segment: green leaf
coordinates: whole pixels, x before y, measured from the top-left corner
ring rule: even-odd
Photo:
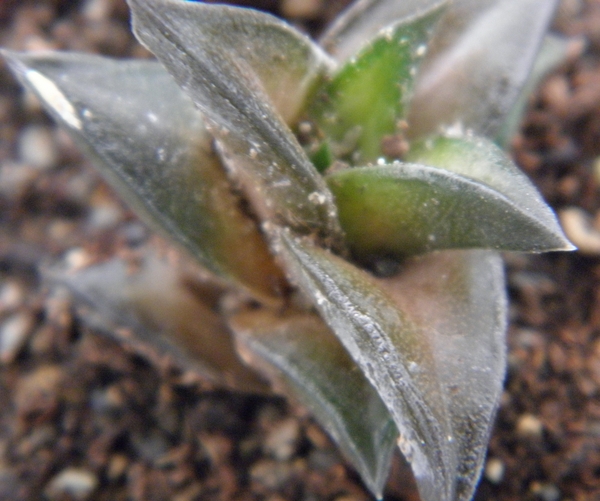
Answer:
[[[375,38],[382,29],[391,27],[397,23],[404,23],[419,17],[432,9],[450,3],[446,0],[358,0],[342,13],[327,30],[320,40],[321,45],[339,61],[345,61],[359,53],[367,43]]]
[[[497,135],[505,117],[515,102],[529,74],[542,40],[555,9],[558,0],[485,1],[483,6],[475,6],[475,15],[469,15],[472,6],[479,3],[472,0],[462,0],[451,8],[437,30],[442,41],[434,39],[432,54],[424,64],[420,73],[409,113],[410,135],[414,138],[439,133],[445,128],[457,125],[478,135],[493,137]],[[459,14],[466,13],[466,24]]]
[[[119,61],[92,55],[58,53],[24,54],[4,52],[12,68],[24,85],[38,95],[53,117],[82,145],[91,152],[103,175],[131,206],[149,222],[192,253],[206,268],[230,283],[243,286],[249,292],[266,300],[276,294],[282,278],[254,222],[240,210],[238,198],[231,193],[226,175],[211,147],[212,139],[207,132],[201,115],[158,63],[146,61]]]
[[[125,259],[117,258],[76,271],[57,267],[45,271],[45,278],[54,285],[66,286],[75,297],[77,305],[85,305],[86,309],[80,309],[80,317],[94,328],[141,352],[160,357],[167,355],[174,358],[185,367],[191,367],[214,384],[242,391],[263,393],[268,391],[268,385],[239,359],[231,336],[218,311],[217,304],[224,290],[202,283],[197,271],[189,266],[176,266],[154,249],[146,248],[138,255],[134,266]]]
[[[293,313],[281,315],[262,310],[244,312],[234,317],[230,325],[248,360],[259,368],[266,362],[275,381],[284,381],[284,386],[306,406],[337,443],[344,454],[350,460],[374,495],[380,499],[389,472],[392,454],[395,447],[398,432],[386,408],[377,394],[337,339],[319,317],[313,314]]]
[[[252,10],[172,0],[130,0],[135,34],[158,58],[205,116],[218,143],[224,161],[256,211],[266,223],[264,229],[269,233],[275,224],[292,227],[296,232],[328,235],[334,245],[341,245],[341,233],[333,200],[324,182],[281,117],[268,93],[280,89],[282,99],[302,100],[326,58],[304,37],[276,18]],[[279,87],[280,79],[293,84],[289,89]]]
[[[448,251],[408,260],[399,275],[388,279],[376,279],[341,259],[317,247],[282,233],[282,254],[299,286],[314,302],[316,307],[381,396],[393,417],[400,432],[399,445],[412,467],[423,501],[466,501],[470,499],[480,474],[491,425],[502,389],[505,362],[504,347],[506,304],[501,260],[496,254],[484,251]]]
[[[563,234],[553,213],[530,182],[495,144],[483,139],[467,138],[458,139],[441,137],[414,144],[406,158],[417,163],[396,163],[387,165],[343,170],[327,176],[329,185],[336,198],[342,226],[346,234],[348,245],[358,259],[363,261],[390,257],[401,258],[407,255],[452,248],[484,248],[535,252],[573,249]]]
[[[502,150],[489,140],[479,137],[465,136],[467,137],[438,137],[412,143],[411,148],[406,157],[406,161],[434,166],[471,179],[488,187],[506,199],[508,204],[514,207],[515,211],[520,212],[523,220],[529,220],[532,234],[528,237],[519,232],[520,225],[515,225],[514,249],[539,252],[553,250],[574,250],[573,246],[564,235],[553,211],[545,202],[533,184]],[[521,240],[521,245],[516,240]]]
[[[403,132],[398,125],[406,113],[406,109],[418,63],[426,55],[427,43],[443,9],[437,6],[417,17],[405,20],[382,31],[355,57],[349,60],[319,92],[308,112],[309,119],[314,121],[331,146],[336,156],[348,158],[353,164],[373,162],[383,155],[381,142],[384,136]]]

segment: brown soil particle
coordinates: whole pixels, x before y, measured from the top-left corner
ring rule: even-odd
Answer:
[[[371,499],[355,472],[343,461],[327,436],[304,411],[278,398],[257,397],[217,390],[194,374],[172,362],[118,342],[100,328],[92,328],[67,294],[41,283],[40,268],[60,257],[74,270],[118,253],[135,255],[135,250],[156,240],[110,192],[66,137],[1,67],[0,82],[0,402],[0,500],[173,501],[213,500],[236,501],[360,501]],[[511,308],[508,375],[484,474],[476,496],[477,501],[588,501],[600,499],[600,252],[537,256],[507,255]],[[548,77],[531,103],[520,134],[513,140],[514,156],[557,211],[577,209],[584,231],[600,231],[600,0],[564,0],[555,28],[586,40],[585,49]],[[149,57],[129,34],[127,9],[124,0],[47,0],[29,1],[1,0],[0,5],[0,45],[14,49],[68,49],[122,56]],[[291,16],[294,24],[313,34],[347,2],[316,0],[250,0],[237,3]],[[388,501],[418,501],[414,485],[403,462],[396,456],[386,495]]]

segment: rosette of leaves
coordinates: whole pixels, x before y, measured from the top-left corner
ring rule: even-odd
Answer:
[[[167,329],[167,345],[194,359],[210,377],[254,390],[262,385],[237,356],[306,405],[338,444],[375,496],[381,497],[394,449],[397,445],[412,468],[423,501],[469,500],[478,480],[504,377],[506,301],[500,250],[539,252],[571,249],[554,216],[530,182],[493,141],[506,136],[506,124],[526,85],[556,3],[552,0],[359,0],[326,31],[320,47],[276,17],[248,9],[176,0],[130,0],[135,34],[158,61],[126,61],[81,54],[4,52],[14,72],[41,100],[57,121],[92,155],[105,177],[139,214],[196,258],[205,270],[205,293],[190,296],[155,257],[149,256],[143,278],[128,277],[122,266],[106,264],[68,279],[95,303],[129,312],[136,320],[152,318],[157,331]]]

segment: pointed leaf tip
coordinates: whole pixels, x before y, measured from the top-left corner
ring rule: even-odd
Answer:
[[[24,85],[38,95],[46,108],[90,155],[106,179],[147,223],[166,234],[192,254],[207,269],[231,285],[238,286],[262,300],[274,302],[283,278],[254,222],[239,207],[239,199],[231,191],[226,174],[211,146],[212,138],[208,133],[202,116],[159,63],[152,61],[123,61],[93,55],[53,52],[26,54],[4,52],[9,64]]]
[[[529,252],[566,251],[575,249],[564,234],[553,211],[542,198],[539,192],[526,176],[501,149],[488,139],[468,135],[440,136],[414,142],[405,160],[439,168],[464,177],[480,185],[481,189],[493,191],[493,199],[497,199],[500,205],[504,205],[504,212],[490,217],[488,230],[481,228],[491,234],[482,236],[491,244],[482,246],[502,250],[515,250]],[[478,218],[478,213],[474,212],[469,217]],[[499,239],[494,243],[495,235],[497,231]]]

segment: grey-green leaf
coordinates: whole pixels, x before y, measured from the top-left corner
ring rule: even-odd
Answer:
[[[428,42],[436,23],[442,15],[443,8],[438,5],[414,17],[401,21],[382,31],[374,38],[354,57],[345,63],[332,78],[317,93],[308,110],[308,118],[314,121],[319,129],[319,137],[325,137],[335,155],[355,164],[364,164],[375,161],[384,155],[382,141],[384,137],[403,133],[398,124],[405,118],[407,105],[412,91],[412,85],[419,63],[426,54]]]
[[[374,495],[380,500],[389,471],[391,459],[398,433],[392,419],[377,393],[356,366],[339,341],[317,315],[302,313],[277,314],[263,310],[242,312],[229,323],[247,359],[261,367],[265,362],[275,369],[273,379],[277,382],[283,379],[285,387],[305,405],[335,440],[346,457],[350,460]]]
[[[238,198],[231,193],[226,174],[211,146],[212,139],[208,133],[201,115],[160,64],[148,61],[119,61],[92,55],[59,53],[21,54],[4,52],[12,68],[24,85],[38,95],[51,114],[79,143],[89,150],[104,176],[132,207],[155,227],[166,233],[195,256],[206,268],[230,283],[240,285],[248,291],[264,299],[276,295],[282,277],[253,221],[240,210]]]
[[[148,248],[139,252],[134,266],[125,259],[117,258],[79,270],[74,270],[56,267],[45,271],[45,277],[53,286],[62,285],[67,287],[75,297],[77,305],[85,305],[80,311],[81,318],[89,324],[126,345],[133,345],[136,349],[163,357],[167,355],[173,357],[185,367],[192,367],[215,385],[228,387],[240,391],[266,393],[269,388],[268,384],[242,362],[235,349],[233,339],[217,309],[217,303],[224,290],[209,285],[200,281],[196,270],[188,266],[176,266],[154,249]]]
[[[391,257],[400,258],[408,255],[453,248],[482,248],[539,252],[543,251],[572,249],[552,212],[530,182],[497,146],[484,139],[438,137],[414,144],[406,158],[416,163],[401,163],[343,170],[327,176],[330,188],[335,195],[342,227],[345,231],[348,244],[354,255],[362,261]]]
[[[506,305],[502,265],[498,255],[484,251],[449,251],[407,261],[399,275],[388,279],[376,279],[326,251],[282,233],[282,254],[299,286],[313,299],[319,311],[382,397],[400,430],[399,446],[412,465],[422,499],[426,501],[466,501],[470,499],[480,474],[492,420],[501,394],[505,360],[504,341]]]
[[[339,16],[321,38],[321,45],[339,61],[344,62],[361,51],[365,45],[375,38],[382,29],[392,27],[397,23],[404,23],[416,18],[433,9],[450,3],[446,0],[358,0]]]
[[[413,138],[440,132],[443,128],[456,125],[488,137],[496,136],[502,124],[503,119],[517,99],[519,92],[526,81],[558,0],[498,0],[485,2],[487,9],[477,9],[477,15],[472,18],[467,17],[471,22],[465,27],[460,23],[461,36],[456,38],[451,21],[449,27],[442,21],[438,30],[443,38],[446,28],[452,32],[449,45],[443,50],[433,52],[435,57],[425,63],[419,76],[409,115],[410,133]],[[469,6],[474,0],[458,1],[457,8]],[[452,16],[452,8],[447,15]]]
[[[252,10],[173,0],[130,0],[135,35],[155,54],[204,115],[220,145],[222,157],[256,211],[268,223],[280,224],[293,228],[296,232],[328,235],[335,245],[341,242],[341,235],[331,194],[282,118],[274,102],[288,99],[288,94],[301,100],[327,59],[307,39],[276,18]],[[306,82],[281,91],[281,99],[273,95],[281,80],[293,83]],[[264,230],[269,231],[273,224],[267,224]]]
[[[490,245],[491,247],[538,252],[554,250],[574,250],[573,246],[566,238],[552,210],[545,202],[535,187],[502,150],[489,140],[482,138],[467,136],[465,137],[438,137],[414,142],[405,158],[407,161],[439,168],[472,180],[479,185],[479,189],[488,188],[493,192],[499,201],[503,198],[506,205],[504,218],[513,218],[512,222],[502,223],[498,221],[490,227],[490,232],[500,224],[508,226],[514,225],[512,239],[507,233],[507,228],[496,231],[506,234],[508,246]],[[493,240],[494,236],[490,235],[485,238]],[[478,217],[475,213],[468,217]]]

